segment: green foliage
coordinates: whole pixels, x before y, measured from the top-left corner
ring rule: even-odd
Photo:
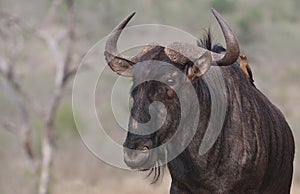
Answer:
[[[273,6],[272,15],[271,13],[272,19],[274,22],[283,21],[292,21],[293,19],[293,14],[286,6],[278,4],[277,4]]]
[[[72,107],[70,104],[62,104],[59,109],[56,115],[56,125],[55,127],[57,135],[58,138],[62,138],[68,136],[76,136],[77,134],[76,128],[76,124],[73,116]]]
[[[244,43],[249,43],[258,38],[258,37],[255,30],[257,26],[258,26],[263,15],[262,12],[261,8],[257,7],[253,7],[250,11],[244,13],[244,15],[238,20],[237,24],[239,28],[240,36],[241,37],[240,41]]]
[[[213,7],[221,13],[227,13],[235,10],[236,6],[236,0],[212,0],[211,2],[211,6]]]

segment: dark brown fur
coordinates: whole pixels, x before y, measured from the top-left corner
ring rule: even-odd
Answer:
[[[294,146],[294,141],[292,133],[282,113],[255,87],[247,75],[248,71],[244,72],[236,62],[240,53],[238,42],[233,32],[226,21],[216,10],[211,9],[221,27],[226,43],[226,50],[219,44],[212,46],[210,33],[197,44],[205,48],[200,48],[194,45],[181,42],[174,42],[166,47],[155,45],[148,46],[141,52],[133,57],[127,57],[117,51],[117,41],[120,34],[134,14],[133,12],[121,22],[110,35],[107,41],[104,54],[110,68],[120,75],[133,77],[133,86],[130,94],[134,100],[128,127],[128,132],[124,145],[124,161],[129,167],[154,173],[154,183],[161,174],[161,164],[166,164],[172,177],[171,194],[289,194],[293,172]],[[206,134],[210,134],[212,130],[216,139],[209,135],[211,141],[207,141]],[[221,116],[215,115],[221,113],[226,109],[224,122]],[[164,108],[152,105],[158,102],[163,103]],[[207,150],[203,151],[203,141]],[[193,99],[192,90],[196,93]],[[210,122],[212,118],[218,121]],[[180,154],[174,156],[172,153]]]
[[[202,77],[197,80],[194,85],[198,95],[201,110],[200,123],[196,133],[190,145],[176,158],[167,164],[172,178],[171,194],[184,193],[190,194],[207,193],[238,193],[288,194],[290,190],[293,169],[294,147],[294,140],[290,129],[282,114],[259,90],[255,88],[237,64],[224,67],[213,67]],[[133,117],[140,122],[147,122],[150,118],[148,112],[149,105],[155,100],[163,102],[169,111],[167,119],[163,126],[159,131],[148,136],[138,136],[130,133],[130,127],[124,146],[133,149],[141,149],[146,145],[150,148],[154,148],[168,140],[175,132],[180,117],[177,113],[181,110],[176,96],[168,95],[170,88],[160,83],[148,82],[134,88],[132,95],[135,102],[131,112]],[[215,68],[220,68],[224,78],[228,97],[228,104],[226,118],[220,135],[212,148],[203,157],[197,153],[202,139],[205,132],[210,114],[210,93],[204,77],[211,76],[217,81],[218,77],[213,77]],[[141,57],[141,62],[151,59],[160,60],[172,63],[164,53],[163,48],[158,46]],[[154,64],[147,69],[135,69],[134,82],[138,79],[146,77],[153,72],[157,72]],[[158,168],[155,162],[160,161],[163,154],[159,153],[154,158],[149,159],[148,167]],[[183,71],[188,64],[172,64]],[[185,133],[189,133],[189,129],[185,129]]]

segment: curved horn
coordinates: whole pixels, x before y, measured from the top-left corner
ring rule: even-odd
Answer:
[[[117,25],[108,38],[105,47],[105,53],[104,51],[105,58],[108,64],[111,68],[114,71],[121,75],[126,76],[132,76],[133,68],[134,63],[130,57],[127,57],[122,55],[118,52],[117,45],[118,40],[121,33],[131,19],[135,14],[135,11],[128,16],[119,24]]]
[[[221,66],[231,65],[233,63],[238,59],[240,52],[238,41],[235,35],[231,29],[228,24],[222,16],[213,8],[212,7],[212,11],[220,26],[222,30],[223,34],[225,38],[226,44],[226,51],[225,55],[221,55],[219,54],[213,53],[214,61],[216,61],[217,64]]]

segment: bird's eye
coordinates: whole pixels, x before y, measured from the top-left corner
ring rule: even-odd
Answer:
[[[167,80],[167,84],[171,86],[175,84],[176,83],[175,80],[170,78],[170,79]]]

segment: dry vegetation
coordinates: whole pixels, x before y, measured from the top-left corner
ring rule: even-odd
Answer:
[[[84,52],[97,41],[110,32],[118,21],[132,11],[137,11],[137,15],[131,24],[156,23],[171,25],[187,31],[196,36],[200,36],[202,29],[211,25],[217,41],[223,41],[219,31],[209,9],[212,5],[219,9],[230,22],[236,31],[241,44],[242,53],[247,54],[254,76],[256,84],[284,113],[295,135],[296,143],[295,169],[292,194],[300,193],[300,160],[297,147],[300,137],[298,129],[300,125],[300,93],[299,89],[300,75],[299,53],[300,49],[300,16],[298,12],[300,5],[298,0],[277,1],[269,0],[263,2],[256,0],[252,1],[240,0],[218,0],[208,1],[192,0],[186,1],[178,0],[170,2],[157,0],[147,1],[132,0],[126,1],[116,0],[88,1],[75,1],[76,25],[76,44],[74,48],[75,58],[79,59]],[[127,194],[167,193],[171,179],[167,173],[162,183],[155,185],[150,185],[150,180],[145,179],[145,174],[116,169],[100,161],[85,147],[76,131],[72,115],[71,102],[71,83],[64,88],[66,94],[57,112],[55,130],[56,136],[54,158],[52,172],[52,181],[50,185],[50,193],[61,194],[76,193],[103,194],[123,193]],[[55,88],[55,66],[56,62],[47,45],[43,40],[37,37],[28,29],[21,28],[14,32],[23,36],[21,49],[15,59],[16,78],[35,101],[43,106],[49,101],[52,89]],[[7,194],[24,194],[35,193],[38,187],[39,171],[31,168],[26,159],[22,144],[19,138],[0,126],[0,193]],[[43,18],[52,1],[46,1],[30,0],[26,1],[8,0],[0,0],[0,26],[3,27],[4,21],[3,13],[21,18],[26,24],[35,25]],[[13,123],[17,124],[22,121],[18,114],[18,110],[11,102],[2,85],[0,91],[0,118],[8,119]],[[47,27],[47,31],[56,35],[58,38],[66,33],[65,28],[68,23],[67,15],[68,11],[66,4],[61,4],[58,8],[53,25]],[[33,152],[38,159],[42,158],[42,151],[43,123],[35,117],[37,113],[32,113],[31,125],[35,128],[31,136]],[[0,56],[6,55],[10,47],[2,32],[3,28],[0,27],[0,34],[2,38],[0,44],[1,51]],[[67,51],[67,39],[61,39],[58,44],[64,56]],[[0,74],[1,84],[3,80]]]

